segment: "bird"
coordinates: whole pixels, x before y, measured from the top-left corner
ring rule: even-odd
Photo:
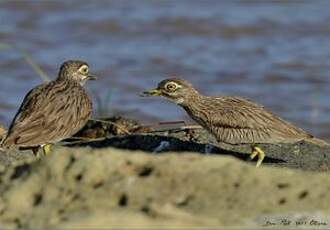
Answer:
[[[169,78],[159,82],[157,88],[143,92],[141,96],[161,96],[175,103],[184,109],[191,118],[208,131],[220,142],[223,142],[231,145],[248,144],[251,146],[250,158],[253,159],[258,156],[256,167],[260,166],[265,156],[265,153],[260,146],[260,144],[268,144],[295,143],[300,141],[304,141],[323,146],[329,145],[324,141],[314,137],[310,134],[268,111],[265,107],[245,98],[234,96],[207,96],[200,94],[188,81],[178,78]]]
[[[45,156],[51,151],[51,145],[64,139],[71,137],[81,129],[87,122],[91,116],[92,110],[92,102],[87,93],[83,87],[88,80],[96,80],[95,76],[89,74],[89,67],[86,62],[79,60],[66,60],[60,67],[57,78],[54,80],[37,86],[29,91],[26,95],[9,127],[7,134],[1,144],[1,148],[6,149],[17,148],[21,150],[27,149],[31,149],[36,157],[39,149],[42,148]]]
[[[5,135],[6,134],[6,130],[0,123],[0,140],[2,140],[2,139]]]

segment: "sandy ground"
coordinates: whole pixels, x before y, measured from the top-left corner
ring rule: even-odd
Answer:
[[[229,149],[224,150],[202,130],[192,132],[181,131],[115,135],[95,141],[64,146],[56,145],[50,155],[38,160],[28,151],[0,153],[0,228],[49,229],[185,229],[220,228],[281,228],[286,227],[299,228],[330,229],[330,205],[329,149],[302,143],[289,145],[263,146],[268,156],[261,168],[255,168],[255,163],[248,160],[248,155],[244,154],[244,146],[238,150]]]
[[[212,155],[208,156],[184,152],[173,152],[161,155],[135,151],[128,151],[111,148],[101,149],[56,147],[50,156],[43,159],[5,168],[1,170],[0,228],[45,228],[49,229],[120,228],[177,228],[258,227],[264,227],[268,222],[275,223],[279,227],[284,219],[291,221],[293,228],[299,222],[307,222],[302,227],[311,226],[311,220],[323,227],[329,227],[330,222],[329,191],[330,178],[328,174],[272,167],[258,168],[230,157]]]

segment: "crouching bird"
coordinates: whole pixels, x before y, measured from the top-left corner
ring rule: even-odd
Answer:
[[[250,144],[252,149],[250,157],[252,159],[258,156],[258,160],[256,166],[260,166],[265,156],[264,151],[257,145],[264,143],[292,143],[302,141],[302,140],[323,146],[328,144],[324,141],[316,138],[299,128],[273,114],[265,109],[264,107],[244,98],[227,96],[215,97],[201,95],[191,84],[184,80],[175,78],[170,78],[160,82],[157,88],[143,92],[142,96],[162,96],[179,105],[187,112],[190,117],[215,136],[218,141],[234,145],[241,144]]]
[[[31,149],[36,156],[40,146],[46,156],[49,153],[51,144],[55,143],[70,137],[79,131],[86,123],[91,116],[92,108],[92,103],[83,87],[82,87],[87,80],[96,79],[94,76],[89,75],[89,68],[87,63],[77,60],[70,60],[63,63],[60,68],[57,79],[50,82],[39,85],[32,89],[25,97],[21,105],[10,126],[6,136],[1,143],[3,149],[19,148],[20,149]]]

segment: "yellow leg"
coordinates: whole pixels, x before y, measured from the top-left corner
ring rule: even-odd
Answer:
[[[51,144],[47,144],[43,146],[43,152],[46,157],[50,152],[51,150],[51,148],[52,145]]]
[[[34,155],[37,159],[40,159],[40,154],[38,154],[39,150],[39,147],[32,147],[31,149]]]
[[[256,146],[253,146],[252,148],[252,152],[250,156],[251,159],[254,159],[258,154],[258,160],[256,166],[257,167],[259,167],[261,164],[265,156],[265,154],[263,150],[260,150],[262,149]]]

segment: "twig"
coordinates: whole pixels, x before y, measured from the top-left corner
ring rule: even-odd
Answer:
[[[103,137],[101,138],[93,138],[83,137],[73,136],[75,137],[71,137],[68,139],[77,140],[91,141],[95,140],[104,139]]]
[[[203,127],[199,125],[186,125],[179,128],[183,129],[181,130],[186,129],[202,129]]]
[[[181,124],[181,123],[185,124],[185,121],[167,121],[165,122],[161,122],[157,123],[160,125],[175,124]]]
[[[19,53],[27,63],[27,64],[31,66],[34,71],[44,80],[42,81],[49,82],[50,80],[50,78],[48,76],[34,60],[30,54],[24,50],[14,45],[7,43],[0,43],[0,48],[5,49],[13,49]]]
[[[101,141],[105,139],[106,138],[90,138],[76,137],[72,137],[68,139],[72,139],[76,141],[62,141],[62,143],[63,145],[74,144],[88,143],[92,141],[94,142],[97,141]]]

